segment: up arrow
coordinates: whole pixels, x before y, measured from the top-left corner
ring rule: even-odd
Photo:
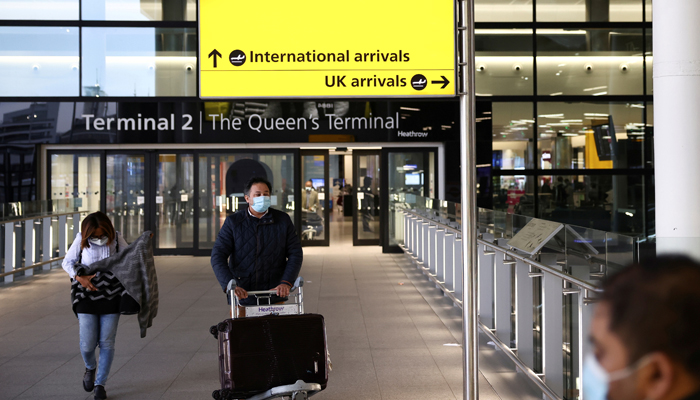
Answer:
[[[441,90],[442,89],[443,89],[450,83],[448,79],[445,76],[441,76],[442,80],[436,81],[434,80],[430,82],[433,84],[442,84]]]
[[[210,59],[213,55],[214,56],[213,63],[213,67],[216,68],[217,68],[217,57],[222,57],[221,53],[219,53],[215,48],[208,56]]]

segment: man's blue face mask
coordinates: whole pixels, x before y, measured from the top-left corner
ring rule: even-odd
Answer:
[[[259,196],[253,198],[253,202],[252,209],[259,213],[263,213],[268,210],[271,204],[270,196]]]
[[[584,398],[592,400],[606,400],[608,395],[609,387],[610,383],[629,377],[650,360],[648,356],[643,357],[639,360],[626,368],[612,372],[607,372],[599,363],[595,356],[589,355],[584,362],[583,374],[583,384]]]

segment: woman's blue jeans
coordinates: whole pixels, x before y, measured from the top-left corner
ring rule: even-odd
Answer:
[[[80,340],[80,346],[81,352],[86,368],[91,370],[97,368],[97,373],[95,381],[95,385],[104,385],[106,381],[110,371],[114,356],[115,346],[115,341],[120,314],[106,314],[102,315],[86,314],[78,313]],[[97,365],[96,356],[96,348],[99,344],[100,349],[99,358],[99,366]]]

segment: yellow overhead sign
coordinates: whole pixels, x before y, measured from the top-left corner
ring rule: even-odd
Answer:
[[[200,99],[248,98],[361,97],[427,97],[456,95],[455,0],[359,0],[343,1],[321,0],[199,0],[199,49]]]

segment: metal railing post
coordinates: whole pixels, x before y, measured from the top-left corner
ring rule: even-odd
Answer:
[[[453,233],[446,232],[445,235],[444,251],[445,257],[445,287],[453,292],[456,292],[455,266],[460,264],[460,260],[455,258],[455,247],[456,235]]]
[[[25,233],[24,253],[25,257],[25,266],[32,266],[35,262],[35,239],[34,224],[34,220],[29,219],[29,220],[24,221]],[[33,275],[33,269],[26,269],[25,272],[25,276],[29,276]]]
[[[437,273],[436,252],[436,238],[437,226],[433,225],[428,225],[426,233],[427,235],[427,252],[426,263],[431,273],[434,277]]]
[[[533,304],[533,283],[529,273],[529,266],[520,260],[516,265],[515,272],[515,294],[516,334],[515,336],[516,340],[517,356],[526,366],[532,369],[534,368],[534,344],[533,325],[534,321]]]
[[[513,263],[505,260],[506,254],[499,254],[495,259],[495,281],[494,308],[496,336],[504,343],[511,347],[511,328],[512,290],[511,280]],[[507,246],[508,239],[499,238],[497,242],[499,246]]]
[[[486,246],[482,245],[479,252],[479,315],[482,323],[491,329],[495,329],[494,318],[494,261],[495,263],[494,251]],[[494,241],[493,235],[485,232],[482,238],[487,241]]]
[[[15,257],[15,243],[14,222],[8,222],[4,224],[5,232],[5,266],[4,273],[10,273],[16,268],[15,263],[16,258]],[[9,274],[4,277],[4,282],[12,282],[14,278],[14,274]]]
[[[445,280],[445,240],[446,230],[438,228],[435,234],[435,248],[436,246],[435,257],[436,271],[437,279],[444,284]]]
[[[559,396],[563,397],[564,390],[563,353],[562,347],[563,339],[563,324],[562,313],[563,307],[562,278],[544,272],[542,279],[542,360],[545,383]],[[556,254],[544,254],[539,261],[556,269],[562,268],[557,264]]]
[[[58,219],[58,228],[59,252],[58,257],[63,257],[66,253],[67,231],[67,215],[61,215]]]
[[[42,266],[42,270],[50,270],[51,266],[48,261],[52,258],[52,245],[51,241],[52,219],[51,217],[44,217],[42,220],[42,262],[47,262],[47,263]]]

